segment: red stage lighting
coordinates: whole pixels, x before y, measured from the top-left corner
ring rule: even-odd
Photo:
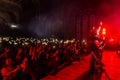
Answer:
[[[102,35],[106,35],[106,28],[103,28],[102,31]]]

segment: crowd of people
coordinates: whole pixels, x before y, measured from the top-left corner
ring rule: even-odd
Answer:
[[[55,75],[59,70],[68,65],[72,64],[73,61],[78,60],[79,62],[81,55],[89,54],[89,49],[86,43],[84,41],[81,45],[81,42],[74,40],[72,41],[57,41],[57,43],[53,42],[50,42],[50,41],[46,43],[45,42],[37,43],[38,44],[34,43],[28,44],[27,46],[23,45],[16,45],[8,44],[6,41],[3,45],[0,50],[1,50],[0,53],[0,80],[39,80],[43,77],[50,74],[51,75]]]
[[[73,39],[71,40],[59,40],[55,38],[46,39],[42,39],[24,38],[16,38],[14,41],[14,38],[4,38],[0,40],[2,40],[0,52],[0,80],[39,80],[43,77],[47,75],[54,75],[61,69],[68,65],[71,65],[73,61],[77,60],[78,61],[79,61],[82,55],[86,55],[87,54],[92,53],[92,56],[90,62],[90,70],[91,74],[96,74],[101,77],[102,73],[105,72],[103,65],[101,61],[102,59],[102,55],[106,40],[105,35],[100,33],[101,32],[102,24],[98,27],[93,27],[93,29],[91,29],[90,38],[90,40],[88,44],[87,41],[83,40],[82,42],[78,40]],[[110,79],[109,75],[108,78]],[[95,78],[94,80],[96,80]],[[107,73],[106,74],[107,76]]]

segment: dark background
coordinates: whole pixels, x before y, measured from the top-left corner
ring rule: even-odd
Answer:
[[[72,38],[78,36],[85,38],[81,36],[85,36],[86,39],[91,27],[98,25],[100,21],[102,21],[104,26],[108,29],[109,33],[112,33],[117,32],[115,33],[116,35],[118,31],[119,33],[120,19],[119,21],[120,15],[119,17],[120,12],[119,7],[120,1],[118,0],[17,0],[19,1],[14,0],[14,2],[18,3],[20,5],[21,9],[19,17],[19,21],[15,24],[19,24],[19,29],[22,33],[26,33],[26,35],[34,36],[39,37],[49,37],[52,35],[58,36],[61,37]],[[16,31],[15,29],[14,31]]]

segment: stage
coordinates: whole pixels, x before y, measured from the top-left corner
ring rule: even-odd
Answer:
[[[80,58],[80,61],[75,61],[71,64],[73,65],[68,66],[61,70],[55,75],[54,76],[50,75],[47,76],[41,79],[42,80],[100,80],[100,78],[96,76],[94,75],[96,74],[90,74],[89,70],[90,62],[91,54],[84,56]],[[103,54],[102,62],[105,64],[104,68],[108,74],[110,76],[111,80],[120,80],[120,75],[119,77],[120,69],[120,59],[117,55],[115,51],[104,51]],[[105,74],[104,73],[103,71],[102,75],[101,80],[108,80]]]

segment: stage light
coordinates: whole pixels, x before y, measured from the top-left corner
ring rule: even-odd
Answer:
[[[102,31],[102,35],[106,35],[106,28],[103,28]]]
[[[12,24],[9,26],[12,28],[18,28],[18,25]]]

